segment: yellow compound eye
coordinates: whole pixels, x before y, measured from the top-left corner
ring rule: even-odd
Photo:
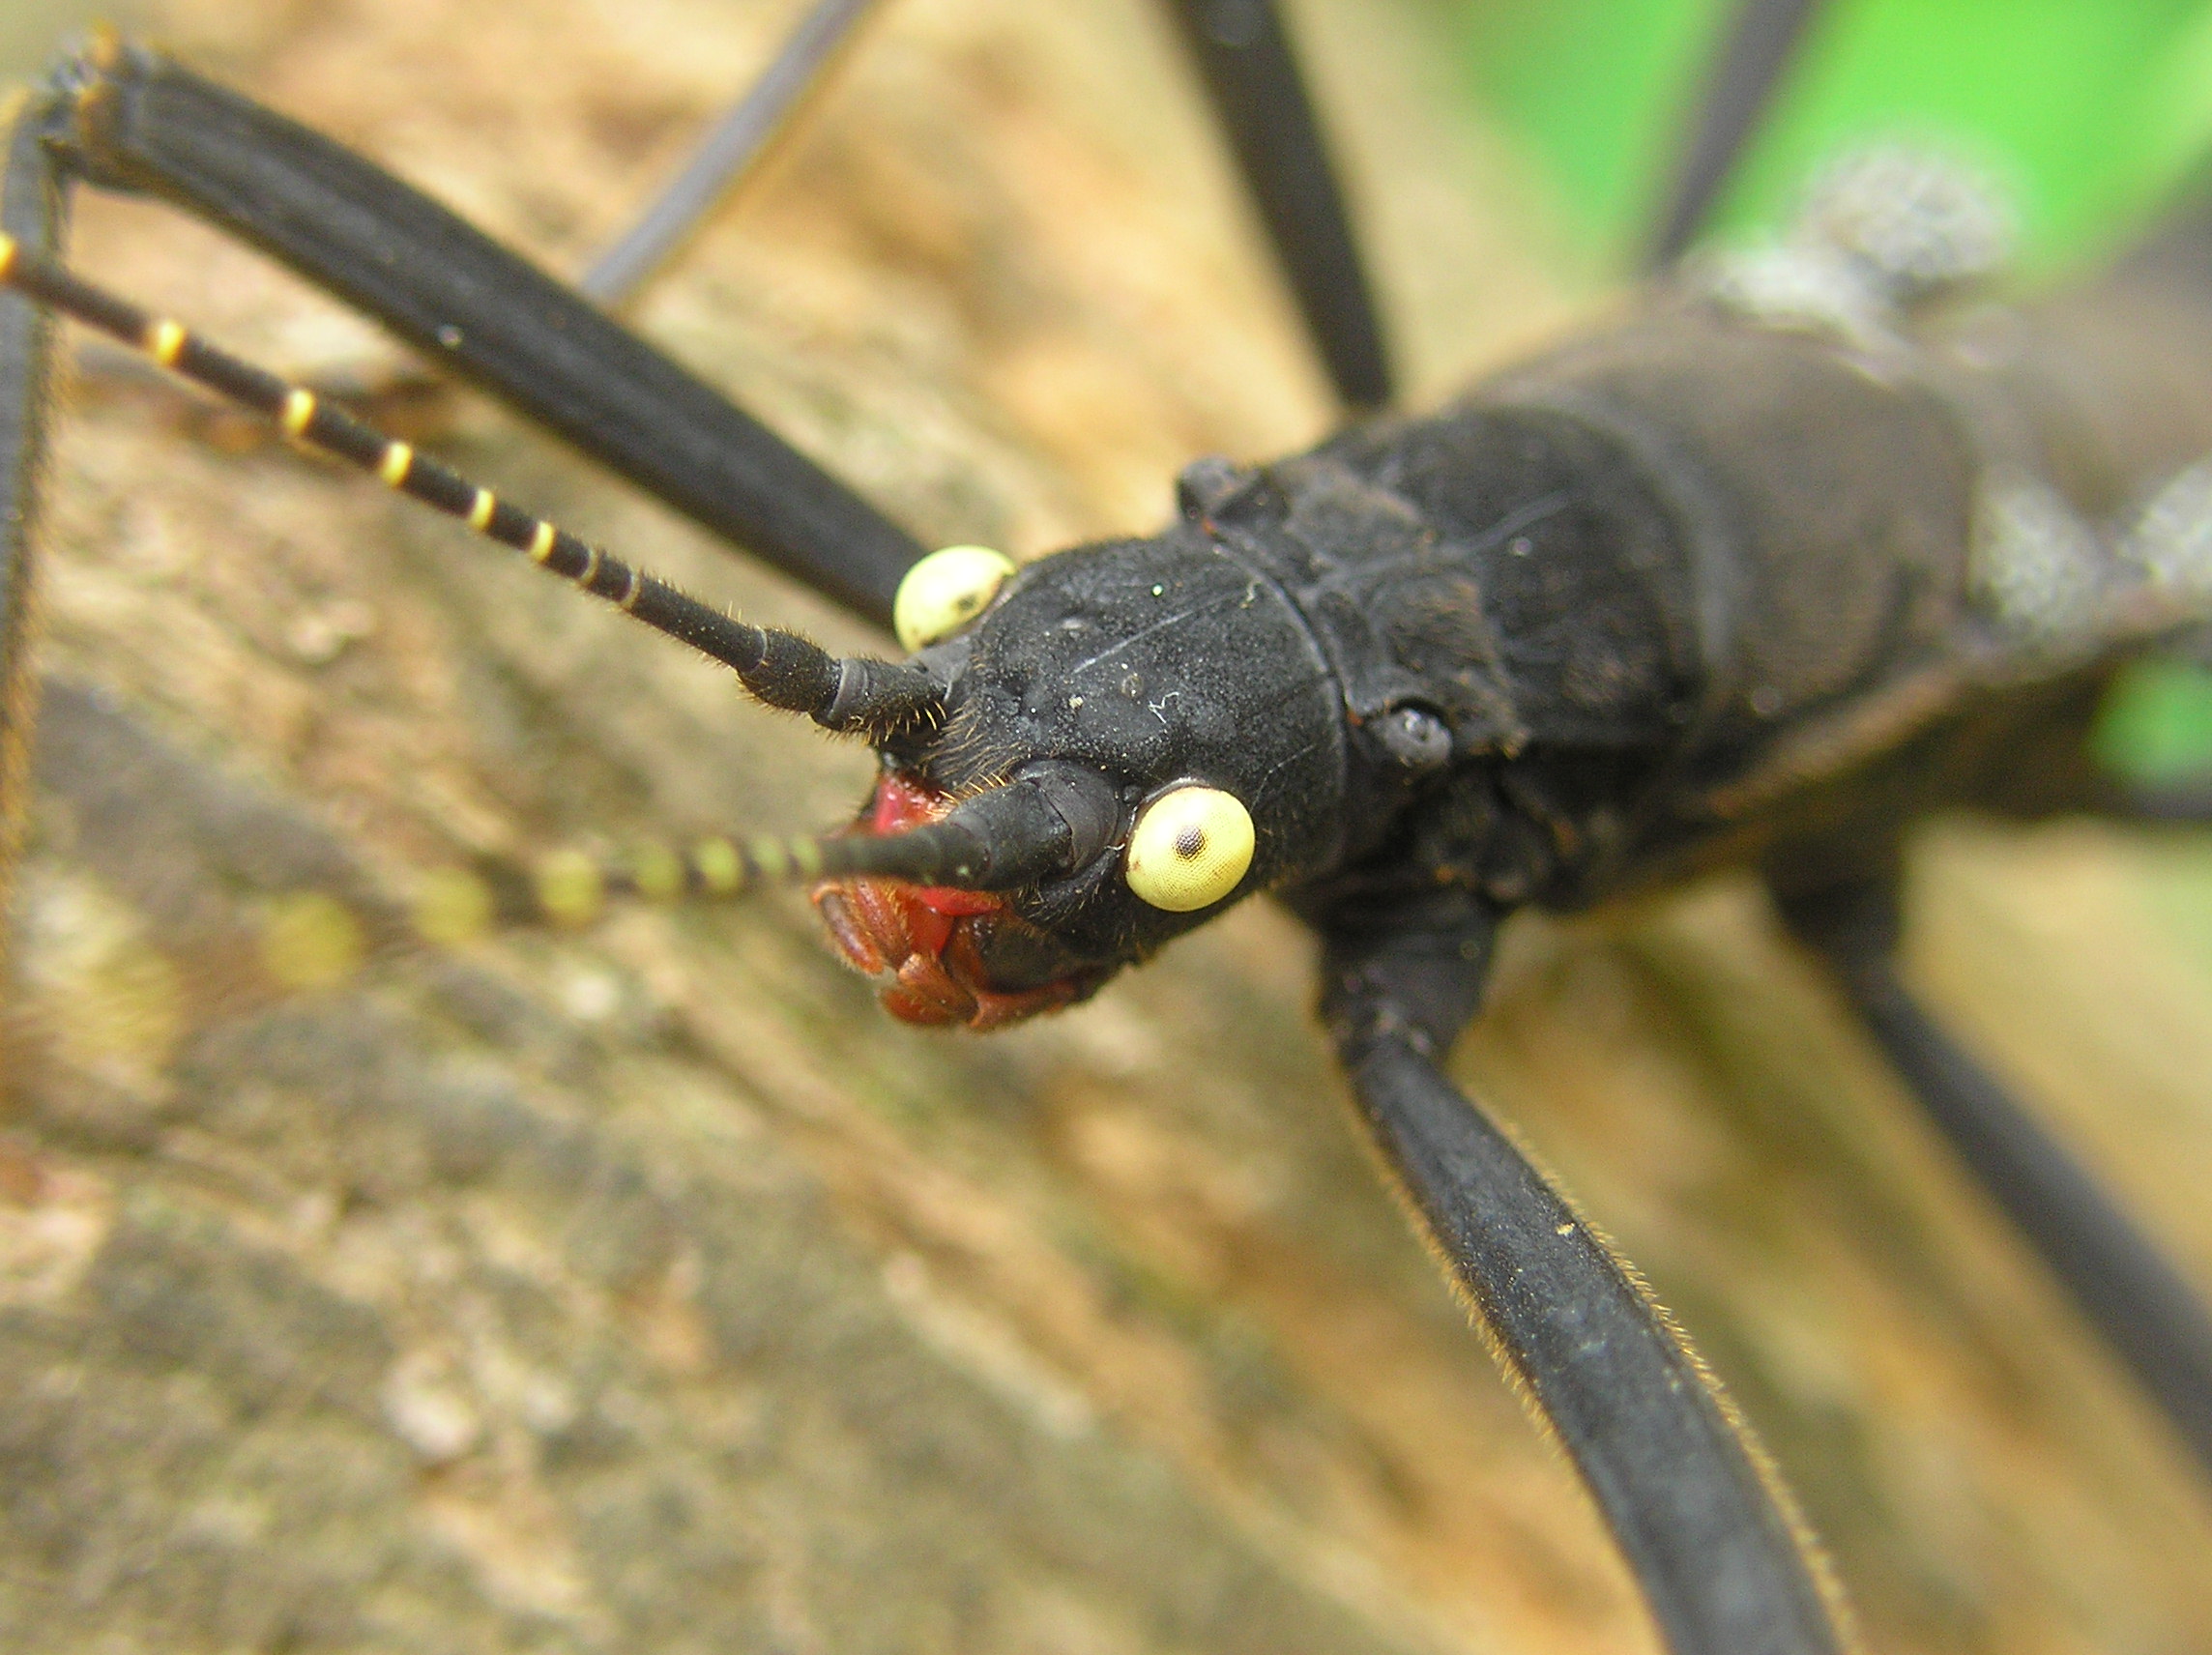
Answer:
[[[1125,879],[1132,891],[1150,906],[1179,914],[1204,908],[1229,895],[1249,869],[1255,847],[1255,831],[1249,811],[1229,793],[1199,785],[1185,785],[1156,798],[1140,812],[1130,836],[1125,858]]]
[[[982,546],[963,545],[937,550],[914,565],[904,576],[894,597],[893,628],[903,647],[912,653],[953,635],[987,606],[1016,565],[1003,553]]]

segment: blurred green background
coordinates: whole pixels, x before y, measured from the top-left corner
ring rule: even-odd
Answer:
[[[1773,110],[1722,202],[1716,228],[1745,231],[1784,214],[1808,170],[1862,133],[1921,133],[1989,164],[2016,190],[2030,262],[2069,261],[2125,232],[2192,168],[2212,137],[2212,7],[2203,0],[1832,0],[1817,9]],[[1738,0],[1483,0],[1463,6],[1459,24],[1470,88],[1524,143],[1557,203],[1570,242],[1591,259],[1627,260],[1645,234],[1707,69],[1739,9]]]
[[[2132,234],[2198,169],[2212,141],[2212,5],[2205,0],[1831,0],[1816,9],[1770,110],[1718,205],[1709,231],[1724,238],[1754,235],[1786,220],[1804,180],[1830,157],[1870,136],[1919,138],[1974,161],[2003,183],[2019,213],[2023,269],[2039,276],[2089,259]],[[1601,281],[1635,267],[1680,155],[1684,134],[1741,0],[1478,0],[1456,16],[1470,89],[1523,155],[1572,269]],[[2212,673],[2163,661],[2127,674],[2110,705],[2100,754],[2115,771],[2133,780],[2165,783],[2212,770]]]

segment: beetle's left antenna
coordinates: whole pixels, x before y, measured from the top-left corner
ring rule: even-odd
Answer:
[[[829,729],[875,736],[923,723],[938,712],[942,686],[917,668],[869,657],[837,657],[796,633],[745,624],[509,503],[445,465],[384,434],[304,388],[204,341],[171,319],[158,317],[102,289],[4,234],[0,234],[0,288],[13,289],[144,353],[163,367],[276,422],[294,440],[378,478],[390,487],[457,519],[489,539],[529,555],[534,562],[734,671],[748,691],[769,706],[808,714]]]

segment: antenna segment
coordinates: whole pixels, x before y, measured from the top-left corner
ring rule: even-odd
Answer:
[[[480,536],[526,554],[533,562],[666,635],[733,669],[750,694],[771,707],[808,714],[829,730],[878,737],[929,720],[942,705],[942,686],[916,667],[866,657],[836,657],[796,633],[745,624],[510,504],[449,467],[386,435],[309,391],[213,345],[172,320],[142,310],[0,233],[0,288],[14,289],[138,351],[174,373],[278,424],[293,440],[378,479],[389,487],[461,521]]]

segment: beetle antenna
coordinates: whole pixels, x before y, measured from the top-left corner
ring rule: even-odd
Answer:
[[[1111,783],[1080,767],[1045,761],[1001,785],[965,798],[937,820],[889,833],[752,838],[708,837],[682,849],[653,845],[605,859],[575,850],[555,853],[525,868],[496,858],[470,872],[452,869],[427,880],[416,901],[416,928],[429,941],[464,941],[497,920],[584,924],[597,918],[610,895],[662,902],[734,898],[770,883],[872,876],[920,885],[982,891],[1017,890],[1081,866],[1106,848],[1120,821]]]
[[[1019,889],[1085,863],[1106,846],[1119,820],[1110,785],[1091,772],[1047,760],[1008,782],[964,798],[939,819],[889,832],[753,840],[741,845],[719,840],[724,882],[732,891],[746,884],[794,878],[882,877],[917,884],[984,891]]]
[[[880,737],[936,717],[942,706],[942,686],[917,668],[875,658],[835,656],[796,633],[745,624],[499,498],[491,491],[298,386],[197,337],[178,323],[142,310],[0,233],[0,289],[12,289],[107,334],[186,379],[279,424],[294,440],[379,479],[390,487],[465,523],[480,535],[530,556],[535,563],[734,671],[750,693],[771,707],[806,713],[830,730]]]
[[[611,897],[661,903],[737,899],[771,884],[854,877],[891,878],[917,885],[986,890],[1018,889],[1066,866],[1072,858],[1047,834],[1042,844],[1000,841],[985,848],[972,830],[939,821],[888,835],[707,837],[682,847],[648,845],[606,857],[576,849],[556,852],[525,864],[488,857],[472,869],[447,868],[429,876],[414,895],[414,929],[425,941],[448,945],[470,941],[499,923],[590,924],[601,916]]]

